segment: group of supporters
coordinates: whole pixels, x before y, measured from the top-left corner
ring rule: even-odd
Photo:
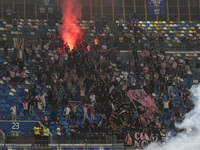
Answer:
[[[35,144],[38,146],[47,146],[49,143],[49,133],[50,135],[49,127],[48,129],[46,125],[44,128],[41,124],[37,124],[33,129],[35,137]]]
[[[136,35],[131,37],[132,45],[132,57],[122,59],[116,50],[109,50],[112,46],[109,38],[96,38],[95,42],[89,42],[84,39],[78,43],[77,47],[70,51],[68,46],[64,45],[58,34],[47,37],[39,37],[33,41],[25,41],[25,46],[21,54],[21,50],[17,50],[19,54],[14,56],[13,60],[18,60],[13,62],[7,59],[8,64],[2,64],[1,69],[9,70],[13,84],[16,84],[19,78],[11,68],[18,72],[18,68],[15,69],[19,61],[19,74],[23,70],[24,64],[28,63],[34,60],[34,64],[31,67],[35,74],[36,80],[38,85],[48,87],[48,93],[43,92],[42,94],[36,92],[36,85],[30,88],[27,98],[27,103],[22,101],[26,116],[32,116],[37,115],[43,118],[43,112],[46,108],[46,102],[51,110],[51,114],[46,119],[50,124],[54,122],[57,126],[57,133],[59,141],[62,133],[71,136],[75,133],[107,133],[111,134],[120,133],[125,133],[137,131],[141,128],[147,128],[151,132],[161,132],[165,133],[175,129],[174,123],[183,121],[185,112],[181,110],[184,106],[187,111],[191,110],[193,106],[189,100],[189,94],[187,89],[181,85],[180,78],[185,78],[190,68],[188,59],[183,60],[173,59],[161,48],[160,51],[155,51],[154,43],[146,48],[142,42],[141,50],[140,54],[135,47],[135,43],[137,43]],[[153,122],[147,124],[140,119],[140,110],[131,104],[127,96],[127,92],[131,89],[144,89],[148,95],[153,97],[159,110],[165,113]],[[34,128],[36,144],[44,145],[48,144],[49,129],[38,126]],[[173,90],[177,90],[179,95],[177,98],[183,102],[180,106],[176,106],[176,102],[173,98]],[[63,125],[62,127],[60,118],[65,116],[65,120],[69,126],[66,130]],[[82,117],[78,117],[77,113],[78,107],[82,107]],[[16,120],[16,107],[14,104],[12,110]],[[159,92],[160,98],[152,95]],[[166,120],[171,122],[170,125],[166,124]],[[58,116],[60,108],[62,113]],[[81,120],[81,125],[76,122]],[[61,48],[65,51],[60,51]],[[173,114],[169,115],[170,111]],[[126,134],[123,139],[129,134]],[[102,48],[102,42],[104,45]]]
[[[43,114],[42,110],[46,108],[46,103],[51,106],[51,113],[49,116],[49,124],[59,122],[56,126],[61,126],[62,131],[64,134],[67,129],[62,129],[61,121],[57,121],[64,116],[69,126],[69,130],[76,133],[98,133],[100,132],[112,134],[118,132],[124,132],[136,130],[140,127],[146,127],[146,124],[140,120],[140,114],[139,110],[130,104],[127,98],[127,90],[134,89],[143,88],[150,97],[156,90],[156,92],[160,91],[161,99],[156,99],[154,96],[154,99],[161,112],[165,112],[166,115],[162,116],[156,121],[151,123],[153,126],[152,132],[155,129],[161,130],[163,128],[165,132],[175,129],[174,125],[167,128],[164,119],[165,117],[172,122],[172,124],[180,118],[181,111],[179,107],[175,107],[175,101],[173,101],[173,89],[178,90],[184,99],[184,105],[188,110],[193,107],[190,103],[188,94],[181,94],[181,92],[186,93],[186,89],[180,85],[180,78],[184,78],[186,74],[185,72],[190,69],[186,60],[186,68],[180,60],[172,60],[169,55],[165,54],[164,50],[162,49],[158,52],[149,49],[145,49],[139,54],[134,47],[132,51],[132,57],[124,60],[121,59],[115,50],[109,50],[101,51],[101,46],[90,47],[91,51],[87,51],[87,44],[82,43],[77,48],[70,51],[66,46],[66,54],[61,53],[60,50],[50,45],[48,49],[43,49],[43,46],[40,46],[40,49],[36,51],[36,47],[41,44],[40,41],[43,40],[39,38],[37,42],[31,43],[24,47],[29,49],[30,55],[28,55],[28,59],[34,58],[36,62],[32,67],[36,75],[38,85],[44,85],[48,87],[48,93],[41,94],[36,92],[36,86],[32,86],[29,90],[27,98],[27,102],[29,102],[29,116],[36,114],[42,118]],[[79,106],[82,106],[82,118],[77,116],[77,111]],[[169,111],[174,111],[178,112],[175,115],[169,116]],[[58,109],[62,109],[63,115],[59,116]],[[142,87],[136,83],[138,80],[143,83]],[[49,39],[52,40],[52,44],[56,43],[56,39]],[[77,120],[82,122],[82,124],[77,124]],[[99,118],[96,119],[97,114],[100,114]],[[171,102],[174,107],[170,108]],[[26,63],[26,58],[22,60]],[[122,77],[120,72],[124,72]],[[163,102],[162,98],[167,98]],[[53,52],[53,56],[49,55]],[[38,108],[38,112],[36,112],[36,108]]]

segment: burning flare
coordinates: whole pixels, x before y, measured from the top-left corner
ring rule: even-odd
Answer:
[[[62,20],[63,24],[59,26],[59,32],[63,41],[64,41],[64,44],[68,44],[70,48],[71,49],[76,48],[76,43],[77,41],[82,39],[83,33],[82,29],[77,23],[78,20],[81,16],[81,8],[77,0],[62,0],[61,6],[62,12]]]

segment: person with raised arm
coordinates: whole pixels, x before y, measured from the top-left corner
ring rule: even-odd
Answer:
[[[84,87],[84,83],[86,76],[84,76],[84,77],[79,79],[77,75],[76,79],[78,80],[80,88]]]
[[[171,99],[167,100],[166,98],[165,100],[163,100],[164,114],[167,118],[168,115],[169,103],[169,102],[173,100]]]
[[[81,103],[77,105],[71,103],[73,102],[69,102],[69,103],[72,108],[71,115],[72,115],[72,119],[74,122],[77,121],[77,110],[78,106],[79,106],[83,103]]]
[[[24,116],[25,114],[26,119],[28,119],[28,103],[32,100],[30,99],[27,103],[26,101],[22,102],[19,98],[18,100],[22,103],[24,111]]]

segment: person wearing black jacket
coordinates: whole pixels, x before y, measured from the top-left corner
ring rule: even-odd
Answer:
[[[66,91],[63,95],[63,97],[61,103],[63,110],[67,105],[68,103],[69,105],[69,97]]]
[[[8,41],[5,41],[4,50],[4,56],[7,57],[8,55],[8,46],[9,46],[7,42]]]
[[[30,96],[27,96],[27,100],[30,101],[29,104],[29,114],[30,116],[34,116],[35,115],[34,112],[34,108],[36,105],[35,99],[34,98],[31,92]]]
[[[189,63],[190,61],[188,57],[185,58],[186,71],[189,71],[190,69],[190,64]]]
[[[24,60],[22,59],[20,59],[19,64],[19,72],[22,72],[24,67]]]
[[[182,40],[182,50],[185,51],[185,47],[186,37],[184,37],[186,36],[182,37],[181,42]]]
[[[50,115],[50,119],[54,122],[56,122],[56,118],[57,118],[55,111],[52,110]]]

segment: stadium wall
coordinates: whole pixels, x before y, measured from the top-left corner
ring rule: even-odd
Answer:
[[[34,133],[33,129],[35,125],[39,123],[40,124],[44,127],[41,123],[42,122],[36,121],[21,121],[1,120],[0,123],[0,129],[1,129],[0,133],[2,133],[0,137],[0,139],[5,139],[3,140],[7,143],[34,143]],[[50,132],[50,141],[52,141],[52,135]]]

